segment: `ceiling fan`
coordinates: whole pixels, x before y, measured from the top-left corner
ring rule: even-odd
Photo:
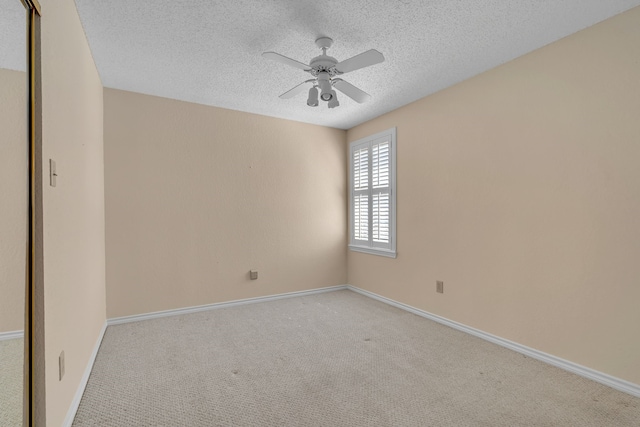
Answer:
[[[326,54],[327,49],[332,46],[333,40],[328,37],[322,37],[315,41],[316,45],[322,49],[322,54],[312,59],[308,65],[274,52],[265,52],[261,55],[268,59],[280,62],[300,69],[311,74],[314,78],[305,81],[279,96],[283,99],[288,99],[304,91],[311,84],[307,105],[314,107],[318,106],[320,99],[327,102],[329,108],[340,106],[334,88],[360,103],[366,102],[372,96],[342,79],[335,77],[346,73],[383,62],[385,57],[381,53],[374,49],[369,50],[353,57],[339,62],[334,58]]]

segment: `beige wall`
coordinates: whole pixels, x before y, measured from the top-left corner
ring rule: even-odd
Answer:
[[[46,417],[48,426],[60,426],[66,415],[106,318],[105,297],[104,206],[103,153],[103,111],[102,88],[73,0],[41,0],[42,10],[41,42],[42,46],[42,81],[43,161],[48,166],[48,158],[57,161],[57,188],[49,187],[47,166],[43,182],[44,228],[45,345],[46,382]],[[62,381],[58,381],[58,358],[61,351],[65,352],[66,374]]]
[[[27,171],[28,161],[27,125],[26,107],[27,101],[26,73],[0,68],[0,214],[0,333],[20,330],[24,330],[24,308],[26,259],[28,175]]]
[[[349,130],[349,142],[397,125],[398,259],[392,259],[352,252],[348,254],[348,283],[640,385],[640,343],[638,328],[640,317],[640,79],[640,7],[630,11],[455,86]],[[445,294],[435,294],[435,280],[444,280]]]
[[[108,318],[344,284],[346,280],[346,158],[344,147],[346,135],[345,131],[105,88],[105,176],[107,264],[107,314]],[[248,275],[250,269],[258,269],[260,279],[251,282]]]

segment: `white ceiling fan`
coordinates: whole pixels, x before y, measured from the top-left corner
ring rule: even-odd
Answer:
[[[384,61],[384,56],[374,48],[353,57],[339,62],[334,58],[326,54],[327,49],[333,44],[333,39],[326,37],[322,37],[315,41],[316,45],[322,49],[322,54],[312,59],[308,65],[274,52],[264,52],[262,56],[300,69],[311,74],[314,78],[305,81],[279,96],[283,99],[288,99],[304,91],[311,84],[307,105],[317,107],[320,99],[327,102],[329,108],[338,107],[339,103],[334,88],[361,104],[372,97],[365,92],[340,78],[335,77],[345,73],[380,63]],[[318,89],[321,90],[318,96]]]

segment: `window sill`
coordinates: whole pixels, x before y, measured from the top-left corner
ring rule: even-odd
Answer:
[[[394,251],[383,249],[367,247],[353,245],[349,245],[349,249],[352,251],[364,253],[381,256],[392,258],[396,258],[398,254]]]

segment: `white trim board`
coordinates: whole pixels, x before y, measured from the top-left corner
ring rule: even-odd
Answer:
[[[348,285],[337,285],[323,288],[272,295],[210,304],[148,313],[107,319],[107,326],[115,325],[159,318],[164,317],[194,313],[222,308],[226,308],[241,305],[272,301],[281,299],[308,295],[348,289]]]
[[[640,385],[629,382],[592,369],[520,344],[488,333],[425,311],[413,307],[379,295],[351,285],[346,285],[349,290],[423,317],[501,346],[525,355],[532,358],[549,364],[631,395],[640,397]]]
[[[0,341],[22,338],[24,337],[24,332],[21,330],[17,331],[4,332],[0,333]]]
[[[107,323],[105,322],[100,332],[92,353],[86,367],[71,404],[67,412],[67,414],[62,424],[62,427],[71,427],[78,409],[92,370],[107,327]]]

